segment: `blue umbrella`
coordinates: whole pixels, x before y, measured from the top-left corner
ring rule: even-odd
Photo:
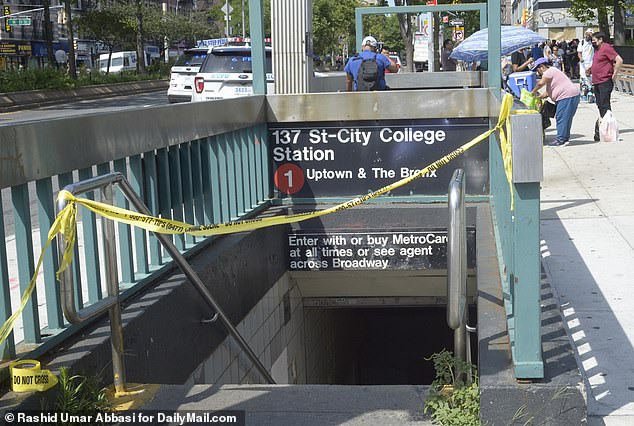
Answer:
[[[547,40],[533,31],[521,26],[501,26],[501,55],[507,55],[522,48],[531,46]],[[480,61],[488,59],[488,29],[485,28],[476,32],[461,42],[451,53],[450,58],[459,60],[470,61]]]

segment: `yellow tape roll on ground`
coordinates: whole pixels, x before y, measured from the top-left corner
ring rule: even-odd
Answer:
[[[58,383],[57,377],[48,370],[41,370],[41,365],[39,361],[35,360],[23,360],[10,363],[10,367],[11,390],[14,392],[23,392],[44,391],[50,389]]]

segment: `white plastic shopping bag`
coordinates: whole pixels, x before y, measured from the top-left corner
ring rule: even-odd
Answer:
[[[600,137],[601,141],[608,142],[617,142],[619,136],[617,120],[613,114],[609,109],[602,119],[599,128]]]

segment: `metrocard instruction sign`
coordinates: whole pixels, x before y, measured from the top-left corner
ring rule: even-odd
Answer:
[[[372,230],[349,232],[335,230],[316,232],[304,230],[295,230],[288,234],[288,267],[289,271],[382,270],[402,270],[445,269],[447,265],[447,229],[398,229]],[[475,228],[469,227],[467,231],[467,261],[469,269],[475,267]]]
[[[269,154],[272,160],[274,186],[282,196],[305,198],[360,195],[377,189],[415,173],[488,129],[488,122],[486,118],[452,119],[324,122],[270,124],[269,129]],[[449,181],[454,170],[458,168],[465,169],[468,194],[484,194],[488,192],[488,148],[486,142],[475,146],[449,164],[393,191],[388,195],[429,195],[446,194]]]

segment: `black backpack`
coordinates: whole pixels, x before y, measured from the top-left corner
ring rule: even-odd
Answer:
[[[363,58],[359,56],[354,60],[362,60],[356,80],[356,91],[375,91],[379,89],[379,67],[376,59],[377,53],[372,58]]]

